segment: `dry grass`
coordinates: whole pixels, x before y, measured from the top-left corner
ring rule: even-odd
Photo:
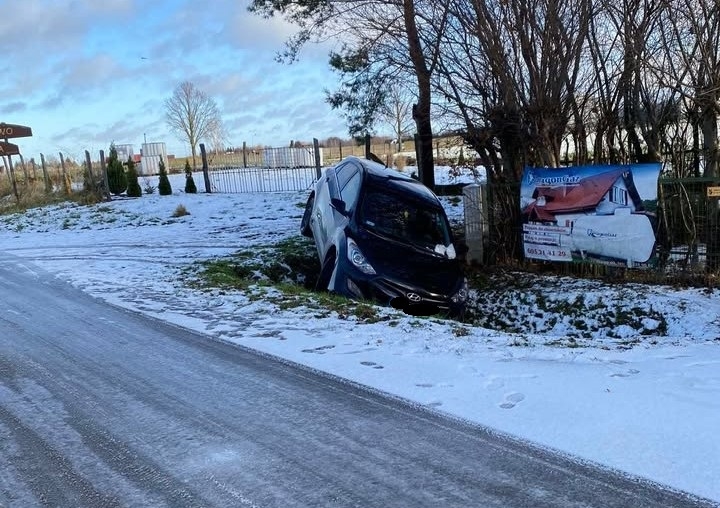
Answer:
[[[17,167],[14,172],[15,179],[14,186],[9,172],[3,171],[0,175],[0,213],[9,213],[20,212],[28,209],[69,200],[84,204],[90,204],[98,201],[98,196],[82,191],[82,168],[78,166],[67,167],[64,176],[60,168],[48,167],[48,180],[49,188],[47,189],[41,170],[31,171],[24,171]]]
[[[176,208],[172,215],[172,217],[177,218],[182,217],[188,215],[190,215],[190,213],[183,204],[179,204]]]

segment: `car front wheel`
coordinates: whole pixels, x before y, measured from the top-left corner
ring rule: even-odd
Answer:
[[[329,286],[332,275],[335,269],[335,253],[331,251],[326,257],[322,265],[319,277],[318,278],[316,286],[316,290],[321,291],[327,291],[330,289]]]

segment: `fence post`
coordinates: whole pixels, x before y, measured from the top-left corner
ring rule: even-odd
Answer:
[[[319,181],[322,175],[320,151],[319,142],[317,138],[313,138],[314,156],[315,160],[316,176]]]
[[[365,158],[369,160],[371,159],[371,138],[369,134],[365,134]]]
[[[43,173],[43,177],[45,186],[45,190],[46,194],[50,194],[53,190],[52,185],[47,169],[44,154],[40,154],[41,161],[41,165]]]
[[[246,168],[247,168],[247,145],[245,141],[243,141],[243,146],[242,150],[243,158],[243,167]]]
[[[99,153],[100,155],[100,164],[102,176],[103,191],[105,199],[108,201],[113,200],[109,189],[109,181],[107,172],[106,167],[106,161],[105,157],[104,150],[101,149]]]
[[[71,191],[71,184],[68,176],[66,170],[65,164],[65,160],[61,151],[59,154],[61,165],[62,176],[63,184],[63,188],[66,195],[70,195]]]
[[[209,168],[207,159],[207,155],[204,143],[200,143],[200,147],[202,163],[202,167],[206,193],[211,193],[211,187],[209,175]]]
[[[29,177],[26,165],[22,154],[19,154],[19,156],[25,180],[25,185],[27,186],[29,182]]]
[[[94,183],[94,179],[92,170],[92,166],[90,152],[87,150],[85,150],[85,159],[86,169],[87,173],[86,173],[85,177],[87,181],[85,185],[87,191],[93,191],[95,186]]]
[[[20,201],[15,177],[14,172],[12,161],[12,156],[8,154],[7,159],[7,163],[8,175],[10,179],[15,197],[18,202]]]

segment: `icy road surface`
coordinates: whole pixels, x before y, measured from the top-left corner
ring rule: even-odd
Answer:
[[[0,507],[40,506],[107,507],[121,506],[186,507],[428,506],[539,507],[667,507],[704,506],[702,502],[651,484],[554,454],[329,377],[130,312],[107,305],[53,278],[50,274],[10,256],[0,269]]]

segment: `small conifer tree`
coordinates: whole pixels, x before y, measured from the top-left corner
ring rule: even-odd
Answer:
[[[127,177],[122,162],[119,160],[117,151],[113,143],[110,148],[109,158],[107,164],[107,171],[109,190],[111,194],[118,195],[126,191],[127,187]]]
[[[186,160],[185,167],[184,169],[186,177],[185,192],[188,193],[197,193],[197,188],[192,175],[192,170],[190,165],[189,160]]]
[[[142,197],[142,190],[138,181],[138,174],[132,157],[129,157],[127,163],[127,191],[126,193],[128,197]]]
[[[172,195],[172,188],[168,176],[163,158],[161,156],[159,164],[159,177],[158,190],[160,195]]]

